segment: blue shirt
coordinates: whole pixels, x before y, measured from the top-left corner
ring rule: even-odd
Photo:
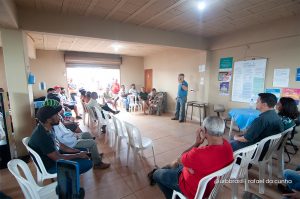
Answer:
[[[254,120],[244,136],[248,141],[249,145],[254,144],[269,136],[274,135],[280,133],[284,131],[284,127],[283,123],[280,118],[274,110],[268,110],[268,111],[261,113],[259,117]]]
[[[178,85],[178,90],[177,97],[186,97],[187,95],[187,91],[182,88],[182,85],[186,86],[187,87],[188,87],[188,83],[184,80],[183,82]]]

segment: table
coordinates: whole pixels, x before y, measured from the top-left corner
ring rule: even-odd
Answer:
[[[231,109],[228,114],[229,115],[231,119],[231,123],[229,133],[230,138],[231,136],[233,124],[234,123],[241,129],[239,130],[244,130],[248,128],[250,126],[254,119],[255,119],[259,116],[260,112],[260,111],[254,109],[248,108],[234,108],[236,109]]]
[[[203,109],[203,116],[204,116],[203,118],[207,117],[206,116],[206,108],[208,105],[208,103],[198,102],[200,101],[189,101],[188,100],[187,105],[185,116],[185,122],[186,120],[188,109],[189,106],[193,107],[192,108],[191,115],[191,119],[192,121],[193,112],[193,108],[195,107],[199,109],[199,113],[200,117],[199,116],[200,122],[200,126],[202,123],[202,118],[201,109]]]

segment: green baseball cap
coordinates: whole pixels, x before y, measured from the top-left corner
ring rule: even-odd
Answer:
[[[46,101],[45,99],[43,106],[47,106],[56,107],[60,106],[60,104],[57,100],[51,99],[47,99]]]

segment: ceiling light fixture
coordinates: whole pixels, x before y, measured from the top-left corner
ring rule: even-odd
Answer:
[[[206,6],[205,2],[201,1],[203,2],[199,2],[197,6],[199,10],[204,10]]]
[[[118,52],[123,46],[119,45],[121,44],[115,43],[111,45],[114,50],[114,51]]]

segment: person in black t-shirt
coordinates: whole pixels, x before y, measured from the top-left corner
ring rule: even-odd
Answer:
[[[78,162],[79,166],[80,173],[83,173],[87,171],[92,168],[92,162],[86,152],[75,149],[70,148],[62,144],[59,145],[59,148],[57,147],[55,137],[53,133],[53,126],[59,124],[60,120],[58,113],[61,111],[62,107],[60,106],[54,107],[47,106],[40,108],[37,115],[39,122],[38,126],[34,130],[28,144],[31,148],[39,154],[45,166],[46,170],[50,173],[56,173],[57,171],[56,165],[56,161],[60,159],[70,160]],[[69,154],[64,154],[59,151],[62,151]]]

